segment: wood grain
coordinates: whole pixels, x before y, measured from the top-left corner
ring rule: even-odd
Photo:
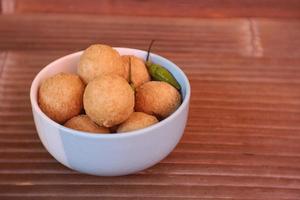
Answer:
[[[300,54],[299,43],[300,39],[299,20],[270,19],[200,19],[129,17],[101,17],[81,15],[38,15],[4,15],[0,17],[0,153],[0,200],[19,199],[27,200],[46,199],[131,199],[186,199],[223,200],[227,199],[266,200],[295,200],[300,198],[300,89],[299,74]],[[145,49],[152,38],[158,39],[153,50],[177,63],[188,76],[192,86],[192,95],[189,118],[185,133],[176,149],[164,160],[155,166],[134,175],[118,177],[100,177],[84,175],[68,169],[54,160],[41,144],[34,127],[29,99],[29,88],[34,75],[51,61],[69,53],[82,49],[95,42]]]
[[[108,15],[146,16],[171,17],[207,17],[211,18],[236,17],[300,17],[300,2],[296,0],[287,0],[283,1],[279,0],[245,0],[241,1],[231,0],[178,0],[166,0],[162,1],[158,0],[145,1],[129,0],[124,1],[120,0],[89,0],[85,1],[75,0],[49,0],[45,1],[37,0],[2,0],[4,4],[4,8],[3,13],[11,14],[14,13],[76,13]]]

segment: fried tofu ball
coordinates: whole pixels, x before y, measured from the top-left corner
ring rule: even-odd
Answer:
[[[133,112],[127,120],[121,124],[120,125],[117,130],[118,133],[122,132],[126,132],[144,128],[154,124],[158,122],[157,118],[155,116],[149,115],[145,113],[141,112]]]
[[[157,81],[151,81],[147,82],[136,89],[135,110],[137,111],[144,112],[148,114],[157,116],[159,118],[165,118],[172,114],[179,106],[181,102],[181,96],[179,92],[175,88],[169,84],[165,82]]]
[[[40,86],[38,94],[38,102],[41,109],[48,117],[55,121],[59,123],[63,123],[69,119],[79,114],[82,109],[83,105],[82,101],[84,89],[84,84],[81,80],[78,75],[63,73],[59,73],[43,81]]]
[[[151,79],[145,64],[144,61],[139,58],[135,56],[124,55],[122,58],[124,65],[125,69],[126,79],[132,83],[134,84],[132,85],[136,88],[146,82],[150,81],[150,79]]]
[[[76,130],[89,132],[96,133],[108,133],[110,132],[108,128],[99,126],[95,123],[86,115],[80,115],[76,116],[67,121],[64,125],[65,126],[69,128],[75,129]]]
[[[110,46],[101,44],[94,44],[87,48],[81,56],[80,59],[77,71],[79,75],[86,84],[98,76],[103,75],[116,74],[124,77],[125,75],[125,71],[122,59],[118,52]]]
[[[121,123],[127,119],[133,111],[134,107],[134,92],[128,83],[125,79],[117,75],[103,75],[105,76],[100,76],[95,79],[88,84],[85,90],[83,100],[85,110],[87,115],[95,122],[100,126],[111,127]]]

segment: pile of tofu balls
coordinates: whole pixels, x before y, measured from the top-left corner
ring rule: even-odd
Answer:
[[[40,85],[38,95],[38,102],[41,109],[47,116],[56,122],[70,128],[82,131],[94,133],[119,133],[132,131],[150,126],[169,116],[178,108],[181,103],[181,96],[177,89],[165,82],[159,81],[152,81],[144,61],[136,56],[130,55],[125,55],[121,56],[117,51],[108,45],[98,44],[94,44],[87,48],[81,56],[77,68],[77,74],[66,73],[62,72],[46,79]]]

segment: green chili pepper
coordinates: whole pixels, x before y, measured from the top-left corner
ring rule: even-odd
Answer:
[[[176,89],[180,90],[181,88],[179,84],[172,74],[166,69],[160,65],[156,64],[150,64],[150,62],[147,62],[146,64],[148,68],[150,74],[153,79],[159,81],[163,81],[168,83],[175,87]]]
[[[167,82],[168,83],[175,87],[176,89],[180,90],[181,88],[179,84],[172,74],[166,69],[162,66],[157,64],[154,64],[149,61],[151,48],[154,42],[154,40],[152,40],[149,46],[146,59],[146,65],[151,76],[154,80]]]

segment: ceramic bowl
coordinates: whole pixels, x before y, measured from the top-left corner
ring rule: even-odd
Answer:
[[[184,132],[188,116],[190,96],[190,85],[188,79],[182,70],[172,62],[167,59],[155,54],[151,54],[151,60],[155,63],[160,64],[170,71],[178,81],[182,87],[181,92],[183,100],[179,108],[170,116],[156,124],[146,128],[125,133],[107,134],[96,134],[69,129],[53,121],[42,112],[38,104],[37,99],[38,89],[41,82],[45,79],[60,72],[65,72],[76,73],[77,66],[82,52],[78,52],[63,57],[56,60],[45,67],[37,74],[32,83],[30,91],[30,97],[35,125],[40,139],[47,150],[57,161],[70,168],[77,171],[89,174],[105,176],[112,176],[125,175],[135,173],[150,167],[164,159],[175,147],[178,143]],[[147,52],[141,50],[126,48],[114,48],[122,55],[134,55],[145,60]]]

